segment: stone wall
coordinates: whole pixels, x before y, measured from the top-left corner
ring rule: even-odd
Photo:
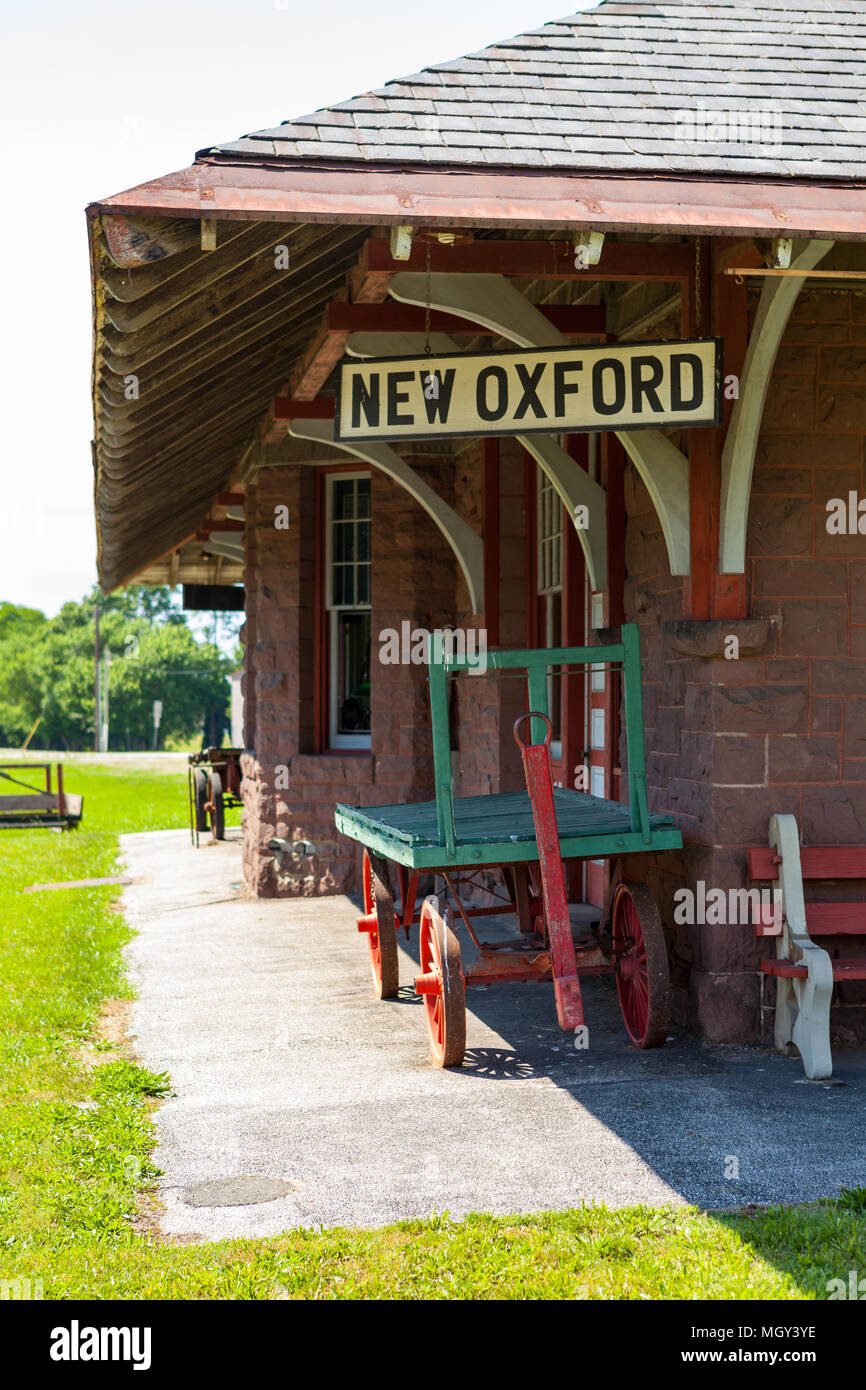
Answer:
[[[375,470],[372,475],[372,592],[371,746],[369,751],[319,749],[314,745],[315,584],[315,469],[299,465],[261,470],[247,500],[247,621],[245,633],[246,744],[255,751],[244,755],[244,870],[247,883],[258,896],[326,894],[358,888],[360,849],[334,830],[335,803],[377,805],[433,798],[434,788],[425,665],[382,664],[380,636],[387,629],[454,626],[456,562],[440,530],[406,491]],[[408,460],[445,496],[453,491],[453,461]],[[277,852],[270,846],[273,839],[314,844],[316,854]],[[274,528],[275,506],[289,506],[289,530]]]
[[[770,814],[787,811],[797,816],[804,843],[866,843],[866,535],[828,535],[826,502],[854,491],[863,498],[866,420],[866,300],[853,294],[802,293],[779,353],[766,405],[753,485],[747,544],[750,623],[683,624],[679,585],[667,575],[660,532],[645,491],[629,466],[626,612],[641,624],[645,663],[651,806],[675,812],[688,844],[680,864],[669,856],[652,870],[670,931],[677,1015],[715,1040],[765,1040],[772,1034],[773,983],[758,972],[759,958],[769,950],[746,926],[672,926],[673,889],[681,883],[726,888],[746,886],[746,848],[766,841]],[[832,1025],[837,1040],[866,1036],[866,989],[857,981],[838,985]],[[810,889],[814,898],[862,897],[862,885]],[[739,660],[725,659],[725,637],[739,636]],[[830,942],[841,953],[855,948]]]

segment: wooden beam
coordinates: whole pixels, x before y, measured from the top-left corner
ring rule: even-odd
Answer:
[[[335,414],[336,402],[335,398],[327,398],[323,397],[307,401],[297,401],[288,396],[280,395],[275,398],[273,403],[274,417],[277,421],[287,421],[295,419],[307,419],[320,420],[333,419]]]
[[[332,333],[375,332],[423,332],[426,326],[424,307],[393,302],[377,305],[360,304],[336,301],[329,305],[327,316],[327,330]],[[539,310],[547,320],[565,334],[581,334],[604,335],[606,330],[606,307],[602,305],[537,305]],[[495,330],[454,314],[433,310],[430,316],[431,331],[482,336],[494,334]]]
[[[689,245],[673,243],[606,241],[598,265],[584,270],[574,269],[574,247],[571,240],[547,240],[535,241],[483,239],[451,246],[430,242],[414,245],[408,261],[393,261],[387,241],[372,237],[363,245],[358,272],[373,279],[399,272],[426,271],[428,247],[431,272],[454,273],[498,274],[522,278],[597,281],[671,281],[684,279],[690,274],[691,252]]]

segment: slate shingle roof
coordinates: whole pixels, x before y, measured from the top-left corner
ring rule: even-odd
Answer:
[[[438,63],[380,89],[200,153],[250,158],[501,167],[614,172],[639,171],[840,178],[866,177],[866,0],[674,0],[666,4],[641,0],[605,0],[597,8],[558,20],[455,61]]]

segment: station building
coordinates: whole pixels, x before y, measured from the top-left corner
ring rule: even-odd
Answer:
[[[244,586],[244,875],[254,894],[304,896],[357,890],[360,851],[334,831],[334,805],[429,800],[435,792],[425,664],[410,658],[415,635],[445,628],[511,648],[593,644],[631,620],[641,632],[650,809],[674,814],[686,848],[634,864],[653,889],[666,926],[676,1018],[715,1041],[758,1041],[772,1033],[773,984],[758,967],[767,949],[750,927],[674,921],[677,888],[745,886],[748,847],[765,843],[771,814],[793,812],[805,844],[866,845],[866,104],[866,14],[847,4],[607,3],[197,155],[191,166],[92,204],[88,211],[94,303],[95,486],[100,580],[105,591],[132,581]],[[718,425],[604,428],[345,440],[335,419],[338,378],[345,362],[579,346],[667,345],[710,338],[722,341]],[[550,675],[555,779],[611,799],[623,797],[618,680],[604,668],[579,678]],[[524,782],[511,724],[527,703],[520,681],[456,681],[451,730],[456,793],[516,791]],[[866,1036],[866,984],[845,980],[834,991],[834,1037]],[[605,864],[588,863],[571,888],[600,907],[607,891]],[[310,841],[316,854],[285,855],[277,841]],[[826,898],[853,891],[825,883]]]

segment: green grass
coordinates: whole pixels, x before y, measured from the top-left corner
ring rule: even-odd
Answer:
[[[163,1242],[136,1223],[139,1203],[158,1177],[151,1158],[153,1109],[171,1082],[130,1061],[119,1048],[95,1040],[94,1027],[103,1000],[129,997],[119,953],[130,932],[114,906],[115,888],[20,893],[26,884],[111,875],[118,871],[117,832],[186,825],[185,774],[89,765],[70,759],[68,788],[85,794],[85,823],[69,835],[44,830],[0,832],[0,1279],[42,1279],[44,1298],[597,1299],[824,1299],[828,1280],[866,1269],[866,1190],[859,1189],[837,1201],[737,1215],[704,1213],[694,1209],[592,1208],[528,1217],[473,1216],[454,1222],[446,1214],[376,1230],[299,1231],[267,1239],[184,1245]]]

